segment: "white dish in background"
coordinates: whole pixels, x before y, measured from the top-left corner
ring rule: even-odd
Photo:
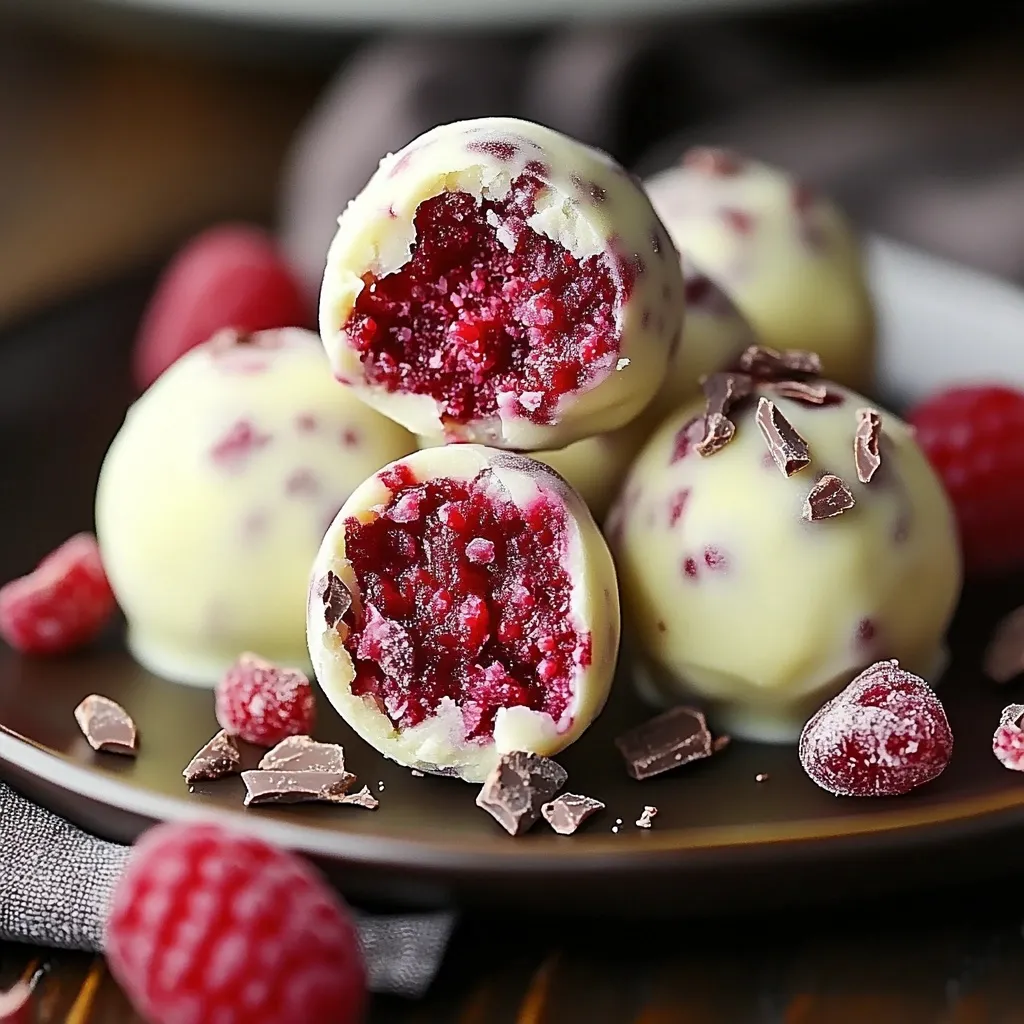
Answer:
[[[766,9],[834,5],[844,0],[92,0],[97,5],[166,14],[175,14],[301,29],[341,29],[398,26],[454,25],[504,27],[571,21],[580,22],[621,17],[630,17],[726,13],[731,15]]]

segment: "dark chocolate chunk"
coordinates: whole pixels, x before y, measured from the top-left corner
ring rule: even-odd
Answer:
[[[876,410],[868,408],[857,409],[857,424],[854,441],[854,458],[858,479],[861,483],[868,484],[881,463],[880,445],[881,417]]]
[[[504,754],[488,776],[476,798],[476,804],[494,817],[497,822],[513,836],[521,834],[533,826],[540,817],[542,805],[550,801],[565,784],[568,775],[562,767],[550,759],[520,751]]]
[[[822,371],[821,361],[817,353],[800,350],[789,350],[779,351],[766,346],[751,345],[739,357],[737,367],[741,372],[748,373],[759,380],[776,381],[798,379],[820,376]]]
[[[134,721],[120,705],[106,697],[97,694],[93,694],[86,697],[75,710],[74,715],[83,734],[93,750],[132,756],[137,754],[137,731]]]
[[[808,444],[770,399],[760,397],[756,417],[756,421],[770,453],[776,464],[787,477],[791,476],[807,465],[810,461]]]
[[[300,735],[287,738],[266,753],[259,762],[258,768],[264,770],[293,771],[310,771],[333,772],[337,774],[345,773],[344,751],[340,745],[315,741],[309,736]]]
[[[780,380],[767,382],[765,386],[777,395],[811,405],[825,405],[829,400],[830,394],[826,385],[797,380]]]
[[[331,801],[342,805],[355,806],[370,810],[376,810],[379,806],[379,800],[370,793],[369,788],[365,786],[360,790],[351,794],[344,794],[339,799]]]
[[[541,814],[555,832],[561,835],[572,835],[588,819],[606,806],[602,802],[584,795],[567,793],[557,796],[554,801],[544,803],[541,808]]]
[[[326,624],[332,628],[336,628],[352,605],[352,596],[349,590],[337,575],[333,571],[329,571],[319,583],[319,593],[324,605],[324,612]]]
[[[228,775],[240,773],[241,767],[241,756],[236,740],[225,731],[221,730],[199,750],[182,772],[184,778],[189,785],[197,781],[217,779]]]
[[[634,824],[640,828],[650,829],[652,827],[653,819],[658,813],[657,807],[650,805],[644,807],[639,819]]]
[[[837,516],[847,511],[855,505],[855,499],[848,487],[839,477],[826,473],[812,488],[807,497],[802,517],[813,522]]]
[[[996,682],[1003,683],[1008,682],[1024,672],[1024,607],[1020,607],[1010,613],[999,622],[990,640],[985,653],[983,665],[985,674]]]
[[[642,780],[679,767],[692,761],[709,757],[714,751],[712,738],[703,713],[693,708],[682,706],[673,708],[618,737],[615,742],[626,762],[627,772],[635,779]]]
[[[727,416],[734,407],[753,392],[753,380],[745,374],[717,372],[708,375],[702,379],[701,384],[706,400],[706,410],[708,415],[716,413]]]
[[[726,446],[735,434],[735,425],[725,416],[719,413],[712,413],[706,417],[704,435],[695,447],[697,452],[702,456],[707,457],[716,453]]]
[[[242,778],[247,791],[244,801],[245,806],[273,803],[323,802],[342,803],[342,798],[355,780],[355,776],[346,772],[260,770],[243,771]]]

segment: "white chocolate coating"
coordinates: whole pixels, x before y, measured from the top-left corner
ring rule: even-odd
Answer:
[[[328,254],[320,302],[320,332],[336,376],[357,386],[363,399],[415,433],[520,450],[558,449],[580,438],[613,430],[636,417],[660,386],[683,316],[683,283],[677,255],[644,192],[628,174],[608,156],[542,126],[511,118],[484,118],[439,126],[419,137],[398,153],[386,156],[364,190],[344,211]],[[432,396],[390,391],[367,381],[360,358],[345,329],[367,271],[382,277],[406,265],[416,240],[413,218],[420,203],[445,191],[460,191],[482,199],[498,200],[508,195],[513,180],[528,171],[546,184],[527,223],[535,231],[564,245],[578,260],[597,255],[606,257],[613,280],[622,283],[626,264],[635,270],[635,282],[627,299],[615,310],[621,349],[584,390],[561,397],[554,424],[536,423],[522,415],[518,394],[499,404],[493,416],[463,424],[442,423],[443,410]]]
[[[869,664],[888,657],[935,683],[945,633],[960,592],[961,562],[953,515],[943,489],[905,423],[882,411],[881,466],[868,484],[859,483],[852,456],[857,409],[871,406],[866,399],[831,384],[846,398],[840,405],[814,407],[771,395],[777,407],[808,443],[811,463],[787,478],[772,460],[754,417],[755,401],[733,412],[737,435],[722,450],[705,458],[693,451],[672,462],[679,431],[704,409],[700,401],[665,422],[640,454],[609,520],[625,608],[639,652],[651,661],[645,683],[678,701],[692,692],[707,701],[729,732],[758,739],[794,741],[807,717]],[[857,503],[841,516],[812,522],[802,518],[807,493],[824,471],[841,477]]]
[[[282,664],[306,666],[305,609],[310,566],[326,527],[354,487],[382,465],[416,448],[412,436],[365,405],[333,379],[317,336],[295,329],[257,334],[251,345],[231,345],[232,331],[182,356],[131,408],[103,463],[96,500],[97,529],[105,568],[128,623],[128,642],[135,657],[154,673],[179,681],[211,686],[242,651],[252,651]]]
[[[753,327],[761,343],[779,349],[795,348],[819,352],[826,375],[849,386],[863,388],[870,384],[873,365],[875,320],[858,241],[844,214],[833,203],[798,184],[785,172],[739,156],[735,173],[714,173],[698,151],[697,157],[647,179],[644,186],[676,245],[727,294]]]
[[[571,485],[585,502],[598,523],[603,522],[633,460],[649,434],[647,413],[642,418],[612,432],[583,439],[557,451],[531,452],[531,457],[551,467]],[[419,438],[420,448],[435,447],[445,443],[439,439]]]
[[[560,728],[550,715],[523,707],[500,708],[495,716],[493,739],[466,740],[462,713],[454,700],[444,697],[434,715],[407,729],[398,729],[371,697],[352,694],[354,666],[339,630],[326,626],[320,584],[330,570],[352,591],[354,607],[362,606],[353,566],[346,556],[346,521],[353,516],[366,523],[378,517],[374,507],[387,502],[393,493],[377,474],[367,479],[349,498],[325,536],[314,565],[308,605],[308,642],[310,655],[319,684],[342,718],[377,751],[405,766],[427,772],[456,775],[469,782],[482,782],[502,753],[520,750],[551,757],[577,739],[604,707],[614,674],[620,635],[619,595],[611,553],[585,505],[564,480],[534,460],[477,445],[460,444],[426,448],[401,460],[420,482],[444,478],[472,482],[485,470],[518,506],[525,507],[542,493],[555,497],[565,510],[567,535],[566,569],[571,579],[570,615],[576,629],[591,634],[592,654],[589,666],[574,666],[568,728]]]

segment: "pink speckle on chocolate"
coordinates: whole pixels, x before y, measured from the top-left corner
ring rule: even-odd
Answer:
[[[739,155],[727,149],[716,147],[693,147],[684,153],[681,162],[682,166],[693,169],[709,176],[731,176],[740,173],[743,169],[743,160]]]
[[[490,736],[499,707],[519,705],[550,714],[556,723],[563,723],[571,703],[576,668],[590,663],[590,636],[577,630],[569,614],[573,582],[563,565],[569,528],[563,504],[545,494],[524,510],[499,494],[486,471],[471,483],[444,478],[398,490],[381,516],[367,523],[346,519],[346,547],[365,607],[373,607],[375,616],[358,621],[355,607],[345,615],[352,632],[344,642],[355,662],[354,694],[373,696],[399,728],[409,728],[432,716],[445,696],[461,706],[467,737],[483,740]],[[398,522],[390,511],[415,493],[416,519]],[[391,671],[394,650],[399,671]],[[362,640],[369,628],[372,640]]]
[[[705,548],[704,557],[704,561],[706,566],[713,571],[725,571],[728,567],[728,562],[726,557],[719,549],[709,546]]]
[[[724,207],[719,210],[719,214],[729,227],[737,233],[743,235],[748,235],[753,232],[755,225],[755,220],[752,214],[734,207]]]
[[[865,617],[858,622],[856,630],[856,641],[859,646],[870,646],[876,639],[878,630],[874,621],[870,617]]]
[[[669,527],[674,526],[678,523],[682,516],[691,493],[690,488],[685,488],[678,491],[671,496],[669,506]]]
[[[321,489],[320,481],[314,472],[307,468],[301,468],[292,472],[288,477],[285,484],[285,492],[291,496],[315,496],[319,494]]]
[[[709,278],[702,274],[696,273],[686,277],[685,284],[685,301],[688,306],[700,306],[713,292],[714,288]]]
[[[341,434],[341,442],[344,447],[353,448],[360,446],[360,435],[354,428],[344,428]]]
[[[549,166],[539,160],[534,159],[528,161],[524,166],[524,171],[527,175],[544,180],[549,179],[551,172]]]
[[[644,329],[648,328],[650,324],[652,316],[650,308],[644,308],[641,318],[641,324]]]
[[[656,627],[659,633],[663,633],[667,632],[667,627],[666,623],[662,620],[657,620]]]
[[[519,151],[519,147],[510,141],[494,140],[474,140],[469,142],[466,147],[467,151],[488,155],[499,161],[506,162],[513,160]]]
[[[621,347],[616,310],[627,298],[632,281],[618,280],[604,255],[577,260],[565,247],[528,227],[527,219],[537,192],[544,187],[538,179],[525,175],[516,178],[506,199],[480,199],[461,192],[446,192],[420,203],[414,219],[417,236],[410,259],[400,270],[380,278],[368,273],[345,328],[351,345],[359,352],[367,380],[389,391],[430,395],[439,402],[447,423],[466,423],[498,415],[499,396],[513,396],[507,412],[540,423],[554,423],[560,397],[592,386],[613,369]],[[541,396],[539,403],[515,401],[521,395]]]
[[[1000,724],[993,736],[993,751],[996,757],[1006,768],[1016,771],[1024,771],[1024,732],[1021,728],[1021,719],[1024,714],[1024,705],[1017,704],[1006,707],[1002,712]]]
[[[312,433],[319,429],[319,420],[313,413],[303,413],[296,416],[295,421],[295,427],[301,433]]]
[[[256,429],[249,420],[238,420],[211,449],[211,456],[214,461],[225,468],[232,470],[240,469],[253,453],[270,442],[271,436]]]
[[[674,439],[669,462],[673,464],[683,459],[695,450],[695,445],[703,439],[704,431],[704,419],[701,415],[693,418],[683,425],[677,432]]]
[[[387,215],[389,219],[397,219],[398,215],[393,205],[389,204],[387,211]]]
[[[806,724],[799,743],[799,757],[806,772],[817,785],[838,796],[882,796],[903,794],[937,777],[946,767],[952,755],[953,738],[942,704],[925,681],[899,668],[894,660],[876,663],[858,676],[844,691],[823,706]]]
[[[685,576],[689,578],[696,578],[698,574],[698,565],[697,560],[693,557],[685,557],[683,564],[683,571]]]
[[[242,520],[242,539],[247,544],[252,544],[262,540],[266,534],[270,523],[270,514],[264,509],[256,509],[247,513]]]
[[[404,173],[409,167],[413,161],[415,150],[410,148],[400,155],[397,160],[393,163],[388,173],[389,177],[393,177]]]

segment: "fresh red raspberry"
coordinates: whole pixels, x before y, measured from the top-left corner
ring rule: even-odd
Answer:
[[[1024,771],[1024,731],[1021,727],[1021,720],[1024,715],[1024,705],[1010,705],[1003,710],[1000,723],[993,737],[993,751],[997,759],[1009,770]]]
[[[1000,386],[975,386],[949,389],[924,401],[912,410],[907,419],[917,430],[917,439],[942,479],[956,512],[967,571],[976,574],[1004,571],[1024,563],[1024,532],[1020,528],[1020,509],[1024,504],[1024,392]]]
[[[136,845],[115,891],[106,928],[105,951],[111,971],[140,1014],[151,1024],[249,1024],[252,1020],[265,1024],[351,1024],[362,1019],[366,1000],[366,977],[357,934],[347,908],[311,867],[295,855],[214,823],[174,823],[153,827]]]
[[[251,743],[263,746],[273,746],[290,736],[310,734],[315,720],[315,703],[312,687],[307,677],[300,670],[280,667],[246,652],[226,672],[216,687],[215,704],[217,721],[224,730]]]
[[[69,652],[90,642],[99,634],[114,612],[115,600],[103,568],[96,538],[87,532],[74,536],[41,561],[34,571],[0,587],[0,633],[10,646],[25,654],[54,655]]]
[[[187,243],[170,262],[158,283],[139,329],[134,356],[134,374],[138,386],[145,389],[179,357],[223,328],[235,328],[248,331],[297,326],[310,326],[312,304],[269,236],[258,227],[230,224],[210,228]]]
[[[942,705],[927,682],[899,668],[896,661],[882,661],[863,671],[847,688],[821,708],[805,725],[799,744],[799,757],[805,771],[817,785],[838,796],[898,796],[938,777],[946,767],[952,755],[953,737]]]

